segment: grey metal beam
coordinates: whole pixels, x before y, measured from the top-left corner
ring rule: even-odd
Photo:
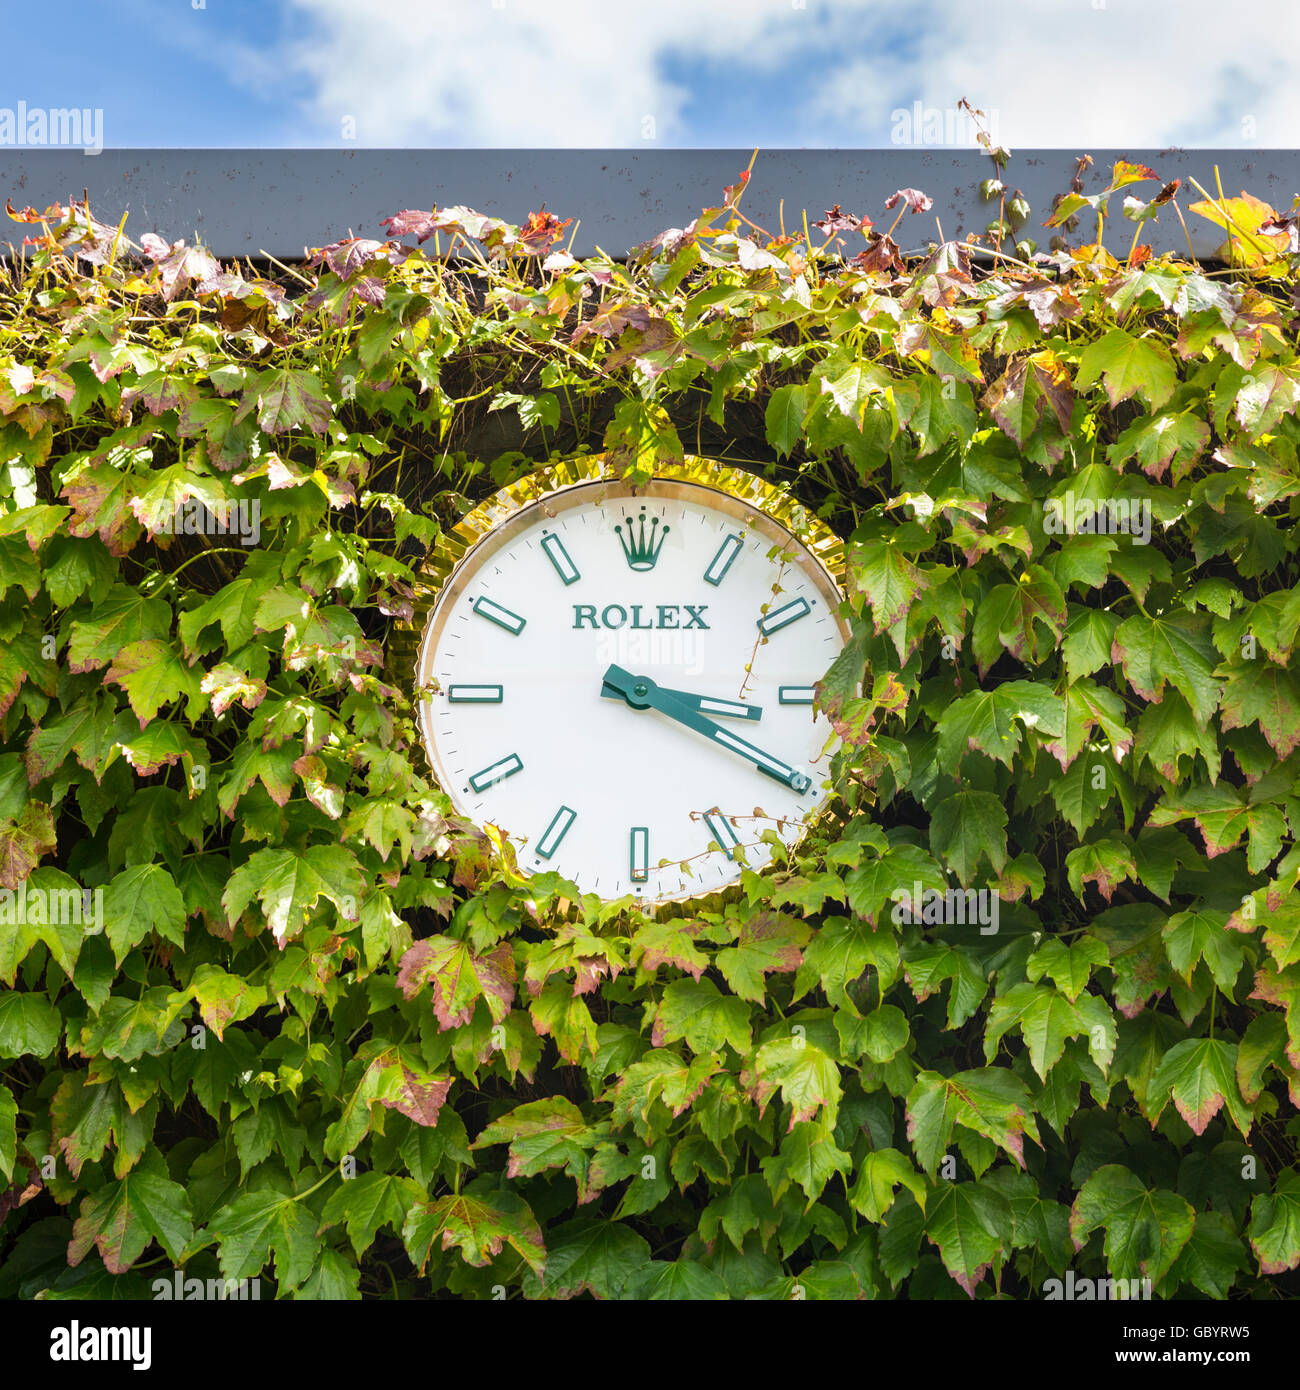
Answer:
[[[462,204],[517,224],[543,204],[558,216],[581,218],[573,249],[585,255],[598,245],[615,257],[668,226],[684,226],[705,206],[715,206],[749,160],[751,151],[720,150],[110,150],[93,157],[76,150],[0,148],[0,195],[39,209],[89,190],[92,212],[114,222],[128,211],[127,233],[202,240],[219,257],[256,256],[262,251],[287,260],[349,233],[382,237],[381,218],[402,209]],[[744,212],[769,231],[777,232],[782,199],[786,230],[799,228],[805,208],[812,220],[835,203],[881,222],[885,198],[902,185],[920,188],[935,200],[932,214],[906,215],[895,236],[905,250],[936,239],[936,214],[946,237],[960,238],[985,226],[992,212],[979,198],[979,183],[993,173],[989,158],[978,149],[909,147],[878,150],[772,150],[760,152],[743,205]],[[1226,195],[1246,190],[1282,209],[1300,190],[1300,152],[1223,150],[1097,151],[1085,179],[1086,193],[1102,189],[1117,157],[1148,164],[1165,180],[1194,177],[1211,189],[1217,164]],[[1075,156],[1066,150],[1014,151],[1006,182],[1025,193],[1034,212],[1024,232],[1045,247],[1050,236],[1040,225],[1055,194],[1067,190]],[[1158,251],[1187,248],[1178,218],[1168,210],[1141,237]],[[1209,255],[1223,242],[1221,231],[1203,218],[1187,217],[1197,255]],[[1134,231],[1114,201],[1106,233],[1113,250],[1126,249]],[[1127,191],[1151,197],[1158,185],[1149,183]],[[1096,229],[1084,223],[1077,236],[1089,237]],[[22,229],[10,223],[15,242]]]

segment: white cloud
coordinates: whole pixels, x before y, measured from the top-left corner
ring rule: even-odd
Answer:
[[[827,32],[862,0],[809,0],[809,9],[788,0],[647,0],[633,4],[601,0],[505,0],[499,9],[489,0],[447,0],[420,9],[409,3],[358,4],[355,0],[290,0],[296,10],[313,24],[311,36],[295,44],[291,62],[315,83],[313,111],[326,127],[354,116],[359,144],[423,143],[461,146],[616,147],[643,143],[646,117],[653,120],[657,144],[688,138],[681,114],[690,93],[664,73],[673,57],[733,60],[750,74],[774,69],[825,43]]]
[[[332,143],[350,116],[359,145],[614,147],[710,143],[744,147],[755,92],[768,110],[790,109],[790,143],[890,145],[892,110],[914,104],[951,109],[960,95],[998,111],[998,136],[1011,147],[1156,148],[1167,145],[1300,146],[1300,107],[1290,98],[1300,86],[1300,12],[1291,1],[1225,10],[1215,0],[1057,0],[915,0],[904,9],[891,0],[547,0],[425,0],[289,0],[300,36],[289,44],[289,65],[313,90],[307,113]],[[705,59],[726,75],[691,92],[674,73]],[[645,140],[646,118],[654,120],[654,142]]]
[[[1226,14],[1219,0],[1107,0],[1101,8],[1086,0],[986,0],[974,12],[967,0],[932,0],[908,11],[905,62],[885,51],[855,56],[833,67],[813,104],[813,114],[868,144],[891,144],[891,112],[899,108],[952,108],[962,95],[996,119],[997,137],[1011,148],[1039,147],[1156,149],[1167,146],[1288,147],[1300,146],[1300,12],[1292,6],[1243,6]]]

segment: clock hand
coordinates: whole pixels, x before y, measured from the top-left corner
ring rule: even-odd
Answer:
[[[762,707],[737,701],[675,690],[659,686],[659,693],[700,714],[711,716],[733,717],[756,721],[762,718]],[[622,692],[607,684],[602,687],[602,695],[611,698],[625,698]]]
[[[654,709],[669,718],[702,734],[720,746],[752,762],[757,769],[800,794],[809,790],[812,781],[807,775],[722,727],[645,676],[635,676],[612,664],[603,677],[602,695],[608,698],[622,698],[631,708],[639,710]]]

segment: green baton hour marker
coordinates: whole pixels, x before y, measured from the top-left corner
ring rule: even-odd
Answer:
[[[644,883],[648,881],[649,871],[648,827],[633,827],[630,833],[630,878],[635,883]]]
[[[524,769],[522,762],[516,754],[511,754],[470,776],[469,785],[474,791],[480,793],[496,783]]]
[[[565,549],[559,537],[552,533],[544,532],[541,545],[556,572],[566,587],[579,580],[582,576]]]
[[[576,812],[563,804],[556,813],[536,846],[536,853],[538,857],[549,860],[553,855],[576,819]]]
[[[780,705],[813,705],[815,698],[815,686],[797,686],[779,686],[778,699]]]
[[[725,539],[704,573],[704,580],[714,586],[720,585],[723,579],[742,548],[742,541],[740,535],[732,534]]]
[[[704,819],[716,843],[726,854],[729,859],[734,858],[733,850],[739,845],[739,838],[727,818],[715,808],[704,815]]]
[[[503,686],[483,684],[453,684],[448,687],[447,697],[450,703],[482,704],[497,704],[503,702]]]
[[[805,598],[800,597],[759,618],[756,626],[763,635],[768,636],[795,622],[812,612],[812,607]]]
[[[514,635],[520,635],[526,624],[526,619],[488,598],[480,597],[472,604],[474,612]]]

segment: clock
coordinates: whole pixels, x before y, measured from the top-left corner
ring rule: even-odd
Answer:
[[[554,872],[600,898],[668,902],[716,892],[772,860],[765,830],[793,845],[828,799],[833,730],[814,705],[814,689],[848,640],[834,568],[842,562],[842,545],[823,525],[777,489],[741,471],[693,459],[638,485],[601,475],[598,460],[556,468],[498,494],[464,520],[433,567],[416,667],[421,733],[434,775],[459,814],[508,836],[523,874]]]

